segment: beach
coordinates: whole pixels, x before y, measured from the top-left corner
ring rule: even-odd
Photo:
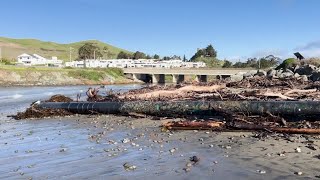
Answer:
[[[147,118],[136,118],[125,116],[101,115],[97,116],[83,115],[74,115],[67,117],[61,117],[23,120],[19,121],[13,120],[7,120],[2,122],[0,127],[1,137],[0,159],[1,179],[74,179],[79,178],[108,179],[137,179],[146,178],[161,179],[165,178],[170,179],[259,179],[314,179],[320,175],[319,158],[320,136],[293,135],[289,137],[270,136],[265,138],[257,138],[257,132],[223,132],[201,131],[164,131],[159,127],[162,123],[174,119],[154,120]],[[189,159],[195,156],[200,160],[195,162]],[[309,144],[313,146],[315,150],[305,147]],[[299,147],[301,152],[295,150]]]

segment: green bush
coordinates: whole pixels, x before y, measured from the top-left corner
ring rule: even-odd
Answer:
[[[8,60],[10,59],[2,58],[0,62],[5,65],[15,65],[15,62],[13,61]]]
[[[299,61],[298,60],[293,58],[291,58],[284,60],[277,68],[276,66],[276,70],[283,69],[287,69],[295,65],[298,65],[299,63]]]
[[[69,67],[64,67],[64,69],[75,69],[73,67],[67,66]]]
[[[225,60],[224,64],[223,64],[222,68],[231,68],[232,66],[232,62],[231,61]]]

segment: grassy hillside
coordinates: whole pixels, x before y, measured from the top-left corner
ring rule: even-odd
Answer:
[[[72,57],[73,61],[77,57],[78,49],[83,45],[88,42],[94,43],[102,49],[106,46],[109,52],[108,58],[115,58],[120,51],[129,52],[129,51],[124,50],[102,42],[95,40],[91,40],[78,42],[67,44],[61,44],[53,42],[47,42],[34,39],[15,39],[0,37],[0,46],[2,49],[2,57],[8,59],[16,59],[17,56],[23,53],[38,54],[47,58],[51,58],[52,56],[56,56],[60,59],[65,61],[69,60],[69,48],[71,47],[73,48]]]

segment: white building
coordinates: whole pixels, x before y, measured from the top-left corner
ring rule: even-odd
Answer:
[[[99,68],[97,67],[104,68],[110,67],[123,68],[199,68],[206,67],[206,64],[203,62],[184,62],[181,60],[167,60],[163,61],[150,59],[141,59],[137,60],[129,59],[113,59],[111,60],[86,60],[86,67],[89,68]],[[65,65],[67,67],[84,67],[84,61],[73,61],[69,62],[66,62]]]
[[[36,65],[55,66],[60,67],[63,65],[63,61],[62,60],[58,60],[57,57],[52,57],[52,59],[47,59],[37,54],[29,54],[23,53],[25,54],[22,54],[17,57],[18,61],[18,64],[21,65],[29,66]]]

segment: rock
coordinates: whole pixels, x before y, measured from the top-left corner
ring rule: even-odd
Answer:
[[[307,75],[301,75],[300,77],[302,81],[306,82],[310,80],[308,78]]]
[[[317,70],[317,67],[313,65],[309,65],[311,64],[300,67],[296,69],[295,73],[297,73],[301,75],[310,75]]]
[[[278,76],[278,77],[282,74],[283,70],[279,69],[281,70],[277,70],[276,72],[276,76]]]
[[[280,77],[278,78],[285,78],[293,76],[293,73],[289,72],[284,72],[278,76]]]
[[[130,139],[126,138],[122,140],[122,143],[126,143],[130,142]]]
[[[194,162],[195,163],[199,162],[200,160],[200,158],[196,156],[192,156],[191,158],[190,156],[190,161]]]
[[[250,71],[245,73],[242,75],[244,78],[249,78],[254,76],[255,72]]]
[[[311,80],[314,81],[320,81],[320,72],[313,72],[311,76],[310,77]]]
[[[296,78],[299,78],[301,76],[297,73],[296,72],[293,76]]]
[[[301,176],[303,174],[300,170],[299,172],[295,172],[295,174]]]
[[[239,81],[243,80],[244,76],[242,75],[231,75],[230,78],[231,81]]]
[[[192,171],[191,170],[191,168],[189,167],[185,168],[182,169],[186,172]]]
[[[269,69],[271,70],[267,71],[267,76],[268,78],[272,78],[276,76],[277,71],[273,69]]]
[[[170,153],[173,153],[177,150],[174,148],[169,150]]]
[[[124,165],[123,163],[123,167],[126,168],[124,169],[128,171],[135,170],[137,167],[133,165],[128,164],[130,163],[125,163]]]
[[[258,173],[262,174],[266,174],[266,171],[264,170],[257,170]]]
[[[267,74],[268,73],[263,70],[258,70],[258,72],[254,75],[257,76],[266,76]]]
[[[297,69],[301,68],[299,67],[301,66],[297,65],[293,67],[292,70],[295,74],[297,70]]]
[[[298,147],[294,150],[298,153],[301,153],[301,148]]]
[[[192,163],[188,162],[186,165],[186,167],[192,167]]]

